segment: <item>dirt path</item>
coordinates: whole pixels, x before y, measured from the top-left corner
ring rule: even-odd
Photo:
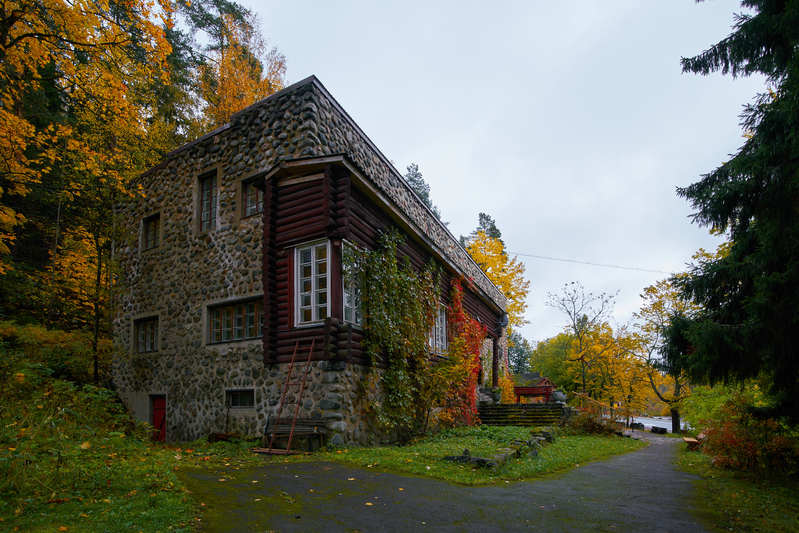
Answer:
[[[689,512],[693,476],[676,470],[673,465],[678,439],[639,434],[651,442],[650,446],[637,451],[580,467],[556,478],[486,487],[462,487],[440,481],[382,473],[330,463],[308,463],[266,466],[237,473],[234,480],[220,483],[212,473],[192,472],[186,480],[190,489],[206,504],[205,531],[325,531],[469,531],[635,531],[692,532],[705,530]]]

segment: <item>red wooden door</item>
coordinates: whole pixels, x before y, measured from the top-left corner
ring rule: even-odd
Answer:
[[[166,413],[166,400],[164,395],[153,395],[151,398],[152,425],[154,426],[153,440],[158,441],[165,441]]]

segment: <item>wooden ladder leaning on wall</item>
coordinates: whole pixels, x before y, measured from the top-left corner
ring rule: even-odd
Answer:
[[[297,358],[299,347],[299,341],[296,342],[283,386],[277,410],[274,419],[274,423],[269,423],[267,428],[271,427],[271,434],[268,447],[255,449],[254,452],[276,455],[286,455],[292,453],[291,448],[293,438],[297,429],[297,420],[311,366],[311,360],[315,343],[312,339],[306,359],[298,363]],[[286,448],[274,448],[275,440],[279,434],[285,434],[285,428],[289,428]],[[289,424],[288,420],[283,420],[281,416],[286,405],[295,403],[293,414]],[[298,387],[294,402],[288,400],[288,390],[293,387]],[[294,376],[295,364],[302,367],[297,376]]]

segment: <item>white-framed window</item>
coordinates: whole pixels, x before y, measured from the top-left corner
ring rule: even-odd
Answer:
[[[209,337],[208,342],[212,344],[260,338],[262,336],[263,304],[262,297],[228,304],[217,305],[209,308],[208,318],[209,326]]]
[[[436,314],[435,323],[429,335],[429,342],[432,353],[445,353],[448,347],[447,338],[447,324],[446,307],[442,305],[439,305]]]
[[[360,272],[360,254],[357,248],[350,244],[345,242],[342,246],[342,281],[343,289],[342,293],[343,299],[343,318],[345,322],[360,326],[362,324],[361,301]]]
[[[320,322],[329,316],[330,312],[329,291],[330,282],[329,266],[330,248],[328,240],[311,244],[295,247],[295,325],[302,325]]]

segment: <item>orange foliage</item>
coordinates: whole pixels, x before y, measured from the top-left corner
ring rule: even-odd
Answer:
[[[268,49],[258,31],[256,21],[251,19],[244,24],[236,22],[232,16],[226,15],[223,19],[223,46],[212,55],[211,61],[202,72],[201,81],[201,94],[208,103],[204,113],[207,126],[216,127],[227,123],[234,113],[283,88],[286,69],[285,57],[275,48]]]
[[[469,316],[463,309],[463,288],[460,280],[454,280],[452,284],[451,303],[448,309],[448,318],[450,338],[450,348],[448,352],[450,358],[459,360],[464,370],[461,374],[461,378],[450,383],[444,410],[455,421],[459,420],[469,425],[476,423],[476,388],[479,375],[480,363],[480,353],[483,341],[486,335],[486,328],[475,319]]]
[[[0,203],[5,195],[26,195],[32,183],[37,183],[55,167],[82,176],[104,173],[103,179],[118,180],[118,173],[133,166],[125,141],[142,143],[151,107],[144,99],[148,94],[139,89],[156,76],[165,78],[166,57],[171,50],[161,25],[169,20],[171,5],[167,0],[131,0],[111,5],[101,0],[74,2],[63,0],[40,0],[33,4],[19,0],[5,2],[0,18],[4,38],[0,42]],[[40,88],[46,82],[54,86],[64,103],[74,110],[75,122],[70,126],[53,123],[35,126],[23,114],[25,95]],[[0,256],[8,253],[15,226],[23,222],[25,218],[7,205],[0,205]],[[65,195],[79,194],[83,184],[75,183],[66,188]],[[0,259],[0,274],[5,269]],[[43,74],[47,68],[52,74]]]

